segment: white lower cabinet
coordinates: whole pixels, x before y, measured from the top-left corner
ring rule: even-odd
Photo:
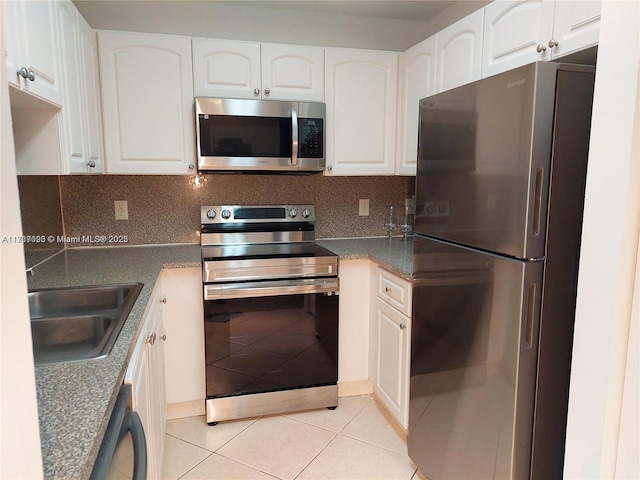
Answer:
[[[163,311],[162,307],[164,299],[160,281],[155,287],[148,304],[146,312],[142,320],[141,332],[125,376],[125,383],[132,384],[132,407],[139,415],[144,429],[147,448],[147,479],[153,479],[161,478],[166,417],[165,374],[165,368],[164,347],[166,338],[163,323]]]
[[[373,274],[375,279],[372,304],[370,351],[370,377],[373,384],[375,393],[404,429],[408,428],[409,381],[411,326],[411,284],[377,266]]]
[[[163,269],[161,276],[162,287],[166,301],[163,307],[165,329],[167,337],[165,348],[167,419],[170,419],[205,414],[205,364],[202,285],[202,271],[200,267]]]

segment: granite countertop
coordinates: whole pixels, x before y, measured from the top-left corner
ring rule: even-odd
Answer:
[[[66,249],[35,268],[33,277],[29,277],[29,289],[120,283],[143,282],[144,286],[111,352],[106,358],[38,366],[35,370],[44,473],[45,479],[84,479],[89,478],[135,343],[139,335],[139,326],[150,296],[162,268],[200,266],[200,246],[195,244],[164,246],[79,248]]]
[[[402,278],[411,281],[413,270],[412,260],[413,250],[413,236],[406,239],[402,237],[394,237],[390,240],[385,237],[376,237],[374,238],[358,238],[317,240],[318,244],[330,250],[339,255],[340,259],[369,259]]]
[[[36,379],[40,429],[45,479],[88,479],[96,457],[133,349],[139,334],[139,327],[151,294],[162,268],[200,267],[200,244],[180,245],[78,248],[66,249],[34,268],[34,275],[28,279],[29,289],[141,282],[144,286],[111,352],[106,358],[40,366],[36,366]],[[400,237],[390,240],[382,238],[319,239],[317,243],[337,254],[340,259],[369,259],[407,280],[411,280],[413,243],[412,239],[405,240]]]

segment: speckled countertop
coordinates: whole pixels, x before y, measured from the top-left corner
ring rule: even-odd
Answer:
[[[390,240],[385,237],[377,237],[373,238],[360,238],[338,239],[317,240],[317,243],[339,255],[340,259],[368,259],[377,263],[386,269],[405,279],[411,281],[413,269],[412,261],[413,247],[413,238],[409,237],[406,241],[401,237],[394,237]]]
[[[36,379],[40,429],[45,479],[85,479],[89,477],[118,393],[118,386],[122,383],[128,362],[139,333],[138,327],[159,274],[163,267],[179,267],[200,266],[200,245],[188,245],[66,249],[35,268],[34,276],[29,278],[29,289],[104,284],[143,282],[144,286],[111,352],[106,358],[41,366],[36,366]]]
[[[139,334],[139,326],[152,291],[162,268],[200,267],[200,244],[151,246],[78,248],[66,249],[34,268],[34,276],[29,278],[29,289],[138,282],[143,282],[144,286],[110,354],[106,358],[41,366],[36,367],[36,378],[44,473],[46,479],[85,479],[89,477],[107,425],[134,346]],[[319,244],[336,253],[342,259],[370,259],[403,278],[411,280],[413,241],[400,238],[352,238],[318,240]]]

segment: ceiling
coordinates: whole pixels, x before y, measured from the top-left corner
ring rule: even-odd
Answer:
[[[75,5],[93,28],[98,29],[145,32],[269,42],[392,50],[401,51],[485,5],[489,1],[469,0],[222,0],[74,0]]]

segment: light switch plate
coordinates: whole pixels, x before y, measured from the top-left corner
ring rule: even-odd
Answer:
[[[122,200],[120,201],[114,201],[115,217],[116,220],[128,220],[128,204],[126,200]]]
[[[359,202],[359,216],[369,216],[369,199],[360,199]]]

